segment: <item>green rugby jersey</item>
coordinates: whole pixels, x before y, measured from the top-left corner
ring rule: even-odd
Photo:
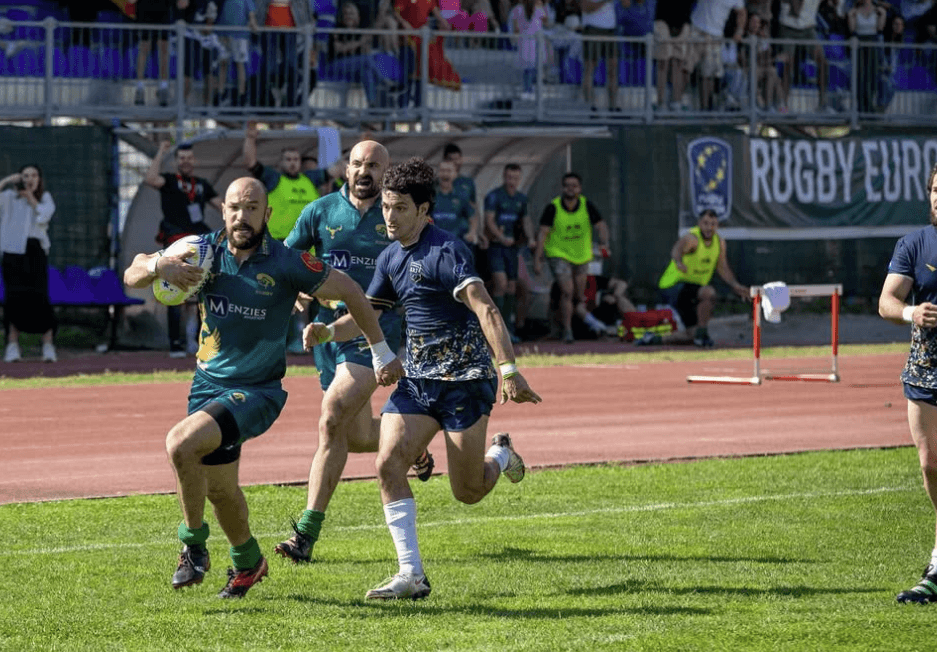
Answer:
[[[202,321],[197,358],[197,372],[217,383],[228,386],[278,384],[287,369],[285,356],[289,319],[297,295],[300,291],[313,294],[329,276],[330,267],[309,253],[290,249],[273,238],[266,231],[260,247],[240,265],[228,250],[225,233],[221,230],[212,235],[214,254],[211,278],[198,294],[199,309]]]
[[[364,291],[370,283],[374,273],[377,256],[390,244],[383,219],[380,199],[362,215],[350,202],[347,196],[348,189],[347,185],[337,192],[329,194],[311,203],[304,208],[293,229],[284,242],[288,246],[295,249],[308,250],[314,247],[316,253],[332,267],[347,273]],[[327,307],[334,309],[343,308],[342,304],[333,304]],[[320,318],[330,318],[320,314]]]
[[[437,185],[436,192],[436,200],[432,215],[433,223],[440,228],[461,238],[469,231],[471,218],[474,212],[468,201],[454,189],[446,195]]]

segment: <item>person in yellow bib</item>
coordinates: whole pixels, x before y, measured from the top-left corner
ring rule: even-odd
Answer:
[[[604,259],[610,257],[609,236],[607,225],[595,205],[582,195],[582,179],[576,172],[568,172],[562,176],[562,193],[548,204],[542,212],[533,264],[535,274],[540,275],[544,254],[560,290],[559,307],[563,330],[563,338],[566,343],[573,343],[572,316],[574,312],[584,318],[587,313],[585,301],[585,291],[589,265],[593,257],[593,229]]]
[[[693,328],[692,342],[697,346],[707,349],[715,345],[707,330],[717,295],[715,289],[709,284],[714,273],[718,273],[737,295],[749,299],[749,289],[738,282],[728,263],[725,242],[718,234],[718,217],[712,209],[705,209],[699,214],[697,226],[691,229],[676,242],[671,251],[671,259],[658,284],[663,303],[670,305],[679,315],[685,329],[668,336],[669,341],[689,340]],[[660,335],[649,333],[636,343],[640,345],[663,343]]]

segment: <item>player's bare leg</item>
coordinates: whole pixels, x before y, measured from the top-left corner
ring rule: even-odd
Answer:
[[[932,504],[937,512],[937,407],[921,401],[908,400],[908,421],[912,437],[918,452],[924,487]],[[931,559],[924,571],[921,581],[910,589],[899,593],[897,597],[898,602],[907,602],[925,604],[937,601],[937,529],[935,525],[935,545]]]

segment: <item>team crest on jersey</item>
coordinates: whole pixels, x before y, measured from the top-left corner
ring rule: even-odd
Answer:
[[[693,215],[697,216],[705,210],[713,210],[720,221],[727,219],[731,211],[732,193],[732,150],[730,145],[722,139],[713,137],[703,137],[691,141],[687,146],[687,155],[690,174],[690,201]]]
[[[382,236],[386,237],[387,233],[386,225],[384,224],[379,224],[375,225],[375,231]]]
[[[257,281],[261,287],[267,289],[271,288],[275,286],[275,282],[273,278],[269,275],[265,273],[259,273],[256,277]]]
[[[233,392],[229,395],[233,401],[237,403],[246,403],[246,395],[241,392]]]
[[[331,238],[335,240],[336,234],[336,233],[342,231],[343,229],[343,225],[333,228],[331,228],[327,226],[323,227],[329,232]]]
[[[410,278],[413,283],[420,283],[423,279],[423,273],[422,264],[416,261],[410,262],[409,271]]]
[[[459,279],[463,278],[466,274],[466,263],[462,262],[456,264],[453,271],[455,278]]]
[[[301,258],[306,267],[310,270],[317,273],[322,272],[324,268],[324,266],[321,260],[313,256],[308,252],[302,252]]]

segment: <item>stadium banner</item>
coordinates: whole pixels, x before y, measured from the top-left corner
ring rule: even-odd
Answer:
[[[712,208],[720,219],[720,232],[732,239],[767,240],[841,239],[899,237],[927,224],[929,211],[926,185],[929,172],[937,161],[937,137],[862,136],[831,139],[786,137],[764,138],[729,132],[696,137],[676,134],[682,197],[679,222],[681,234],[696,224],[696,217],[704,208]]]

